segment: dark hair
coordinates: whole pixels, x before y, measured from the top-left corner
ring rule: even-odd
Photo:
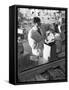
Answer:
[[[34,23],[39,23],[37,24],[41,23],[41,21],[39,17],[34,17],[33,20]]]

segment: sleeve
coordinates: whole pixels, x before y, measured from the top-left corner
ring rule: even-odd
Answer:
[[[37,43],[32,37],[32,31],[29,31],[28,36],[28,41],[31,48],[35,49],[37,47]]]

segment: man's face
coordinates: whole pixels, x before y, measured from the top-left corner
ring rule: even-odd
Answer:
[[[39,30],[41,25],[42,24],[35,23],[34,25],[35,29],[33,29],[37,31],[39,27]]]
[[[41,25],[41,23],[36,23],[34,24],[38,29]]]

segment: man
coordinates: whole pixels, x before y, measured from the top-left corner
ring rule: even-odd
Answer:
[[[37,57],[36,60],[39,61],[40,64],[45,63],[47,63],[49,59],[48,58],[50,57],[50,53],[51,47],[45,44],[44,45],[46,34],[45,33],[48,28],[48,24],[47,26],[44,30],[44,26],[42,27],[40,18],[36,17],[34,17],[33,21],[34,25],[30,31],[29,30],[28,36],[28,40],[29,44],[32,49],[32,54]],[[32,55],[31,58],[32,60]]]
[[[41,33],[39,29],[40,23],[40,19],[38,17],[34,17],[33,21],[34,25],[32,29],[29,31],[28,36],[28,40],[29,44],[32,49],[32,53],[37,56],[39,56],[41,50],[38,48],[38,43],[42,40],[43,36],[42,38]]]
[[[62,42],[61,33],[62,35],[61,28],[61,21],[59,21],[55,24],[54,25],[55,29],[54,27],[55,31],[55,34],[56,46],[59,52],[63,51],[62,50]]]

